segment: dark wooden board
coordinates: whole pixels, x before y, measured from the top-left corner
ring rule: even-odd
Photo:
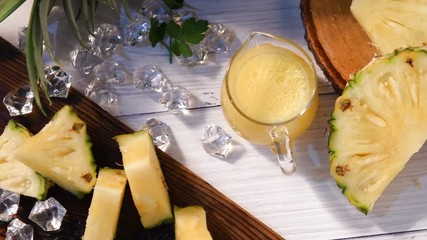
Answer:
[[[306,30],[306,38],[308,45],[314,56],[317,62],[336,91],[341,93],[351,75],[355,73],[360,69],[371,61],[378,51],[371,43],[368,37],[351,14],[350,10],[351,0],[301,0],[302,19]]]
[[[167,154],[157,149],[157,153],[169,188],[169,192],[172,204],[182,207],[192,205],[202,205],[207,212],[208,227],[214,239],[284,239],[198,176]],[[108,166],[120,169],[121,157],[117,144],[112,138],[117,135],[132,132],[133,130],[109,114],[76,90],[72,88],[67,99],[53,99],[53,104],[48,107],[46,99],[42,99],[48,116],[43,115],[37,107],[28,115],[14,118],[28,128],[31,132],[36,133],[41,129],[60,108],[66,104],[73,106],[80,118],[86,122],[93,146],[92,148],[95,159],[99,167]],[[61,229],[56,232],[45,232],[35,225],[35,239],[80,239],[84,230],[88,207],[92,196],[88,194],[84,199],[80,200],[58,187],[54,187],[49,190],[48,196],[53,196],[68,210]],[[28,78],[24,55],[5,40],[0,37],[0,95],[2,99],[9,92],[27,84]],[[144,230],[138,216],[127,186],[117,230],[117,239],[174,239],[173,226],[172,224],[162,226],[152,230]],[[31,223],[27,218],[35,200],[23,196],[17,216],[24,222]],[[4,104],[0,104],[0,128],[2,132],[10,117]],[[7,223],[0,223],[0,239],[4,239]]]

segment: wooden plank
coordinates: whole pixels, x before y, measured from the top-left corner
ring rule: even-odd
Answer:
[[[199,177],[168,155],[157,149],[171,197],[172,204],[180,206],[195,205],[202,205],[207,211],[208,227],[215,239],[283,239],[281,237]],[[121,156],[117,145],[112,138],[116,135],[134,131],[112,116],[74,89],[71,89],[68,99],[54,99],[52,106],[47,107],[47,101],[43,98],[46,108],[47,116],[44,116],[36,107],[30,115],[16,117],[16,120],[26,126],[31,132],[36,133],[46,124],[56,111],[66,104],[72,105],[79,115],[88,124],[88,133],[91,137],[94,156],[99,167],[107,166],[119,168],[121,163]],[[91,194],[80,200],[58,187],[53,187],[49,192],[49,196],[53,196],[66,207],[68,211],[60,231],[51,233],[44,232],[39,228],[35,226],[35,239],[50,239],[57,237],[64,239],[77,239],[83,232]],[[0,37],[0,82],[2,86],[0,90],[0,97],[3,98],[7,93],[28,83],[24,54]],[[173,239],[173,226],[166,225],[150,231],[143,229],[130,195],[129,189],[127,187],[120,218],[117,235],[117,239],[135,239],[139,237],[145,239]],[[27,216],[35,200],[24,197],[21,202],[21,207],[17,216],[22,220],[29,223]],[[0,104],[0,125],[3,129],[10,118],[5,106]],[[4,238],[7,223],[0,223],[0,238]]]

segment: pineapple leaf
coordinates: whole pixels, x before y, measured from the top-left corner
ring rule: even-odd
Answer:
[[[127,0],[121,0],[123,8],[124,8],[125,13],[130,20],[133,21],[134,21],[133,16],[132,18],[131,13],[128,2]]]
[[[20,6],[26,1],[24,0],[2,0],[4,1],[0,1],[0,22],[1,22],[5,19],[11,14]]]
[[[87,0],[81,0],[81,10],[83,14],[84,24],[86,29],[89,33],[90,34],[94,36],[94,24],[93,26],[94,20],[91,18],[94,16],[91,16],[89,6],[89,1]]]
[[[46,115],[42,105],[38,89],[38,84],[39,78],[36,61],[36,58],[41,58],[41,56],[36,54],[42,46],[37,46],[33,39],[34,31],[34,27],[37,27],[38,5],[38,1],[34,1],[31,12],[30,17],[29,23],[27,31],[26,42],[25,52],[27,68],[29,77],[30,86],[33,92],[35,101],[37,105],[40,109],[43,114]]]
[[[73,8],[72,0],[63,0],[64,9],[69,23],[72,28],[73,32],[80,44],[82,46],[86,48],[90,48],[89,47],[82,39],[79,29],[78,24],[77,24]]]
[[[50,41],[48,29],[48,24],[47,17],[51,9],[52,4],[50,3],[54,1],[41,1],[40,3],[39,10],[39,14],[40,24],[43,40],[47,51],[51,58],[54,62],[58,62],[54,54],[53,53]]]

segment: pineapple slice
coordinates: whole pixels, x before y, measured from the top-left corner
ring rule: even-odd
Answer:
[[[55,115],[47,125],[38,133],[30,138],[17,148],[15,155],[16,159],[57,184],[61,187],[70,192],[79,198],[83,197],[83,194],[90,193],[96,181],[96,165],[93,158],[91,150],[91,143],[86,131],[86,125],[77,115],[71,106],[66,105],[59,111]]]
[[[180,208],[174,205],[175,227],[175,240],[212,240],[212,237],[207,229],[206,214],[205,210],[200,206],[189,206],[184,208]]]
[[[101,239],[105,240],[114,239],[116,233],[117,225],[126,185],[127,179],[124,170],[107,168],[101,168],[98,174],[97,182],[96,182],[87,220],[83,240],[97,240]]]
[[[16,161],[13,155],[17,147],[31,137],[31,133],[22,125],[11,119],[6,126],[0,138],[0,188],[27,196],[36,198],[40,200],[44,199],[47,193],[49,186],[48,181],[43,177],[25,165],[20,162]]]
[[[375,202],[394,178],[403,168],[412,155],[420,149],[426,140],[427,136],[427,91],[427,62],[427,50],[423,48],[409,48],[396,51],[392,54],[379,58],[369,64],[352,77],[342,95],[337,100],[329,122],[331,131],[328,146],[330,154],[330,172],[349,201],[361,211],[366,214],[372,210]]]
[[[427,41],[427,17],[427,0],[353,0],[350,9],[352,14],[376,47],[384,54],[388,54],[399,48],[423,46]]]
[[[115,139],[118,143],[123,159],[124,168],[128,179],[132,197],[141,219],[141,222],[146,229],[155,227],[164,222],[172,221],[173,217],[166,184],[160,166],[151,137],[147,131],[142,130],[134,133],[116,136]]]

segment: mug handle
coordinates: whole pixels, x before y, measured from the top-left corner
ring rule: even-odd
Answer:
[[[274,126],[269,130],[270,138],[271,136],[273,150],[276,154],[280,168],[281,167],[282,172],[286,175],[290,175],[296,171],[296,166],[294,161],[293,152],[292,140],[290,138],[289,132],[287,128],[283,126],[283,127]]]

